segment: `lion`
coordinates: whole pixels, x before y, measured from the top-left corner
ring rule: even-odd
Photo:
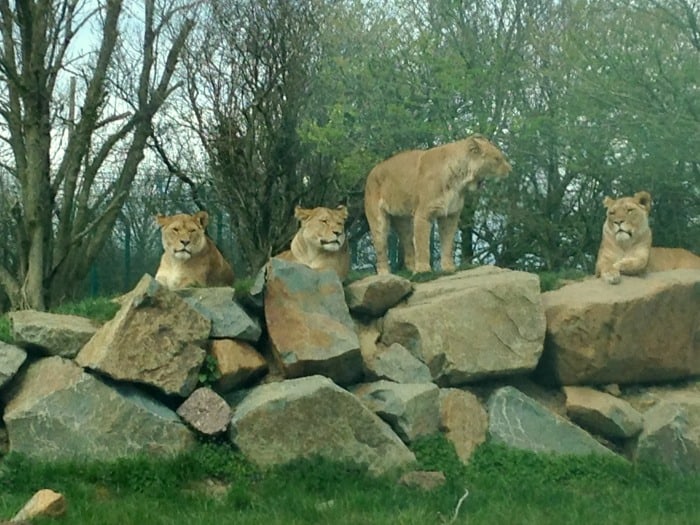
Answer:
[[[406,267],[414,273],[431,271],[429,240],[433,220],[437,220],[441,242],[441,267],[443,271],[455,271],[453,252],[454,238],[467,191],[476,191],[486,179],[506,177],[510,172],[511,166],[499,149],[486,138],[480,135],[473,135],[462,140],[425,150],[412,150],[401,152],[376,165],[370,172],[366,180],[364,199],[365,210],[377,258],[376,268],[378,274],[389,274],[387,241],[390,225],[397,232],[403,252]]]
[[[700,257],[685,249],[677,248],[652,247],[652,233],[647,220],[651,209],[651,197],[648,191],[639,191],[632,196],[615,199],[606,196],[602,203],[608,211],[603,225],[601,242],[596,261],[596,275],[611,284],[619,283],[622,275],[641,275],[648,272],[656,272],[677,269],[700,269]]]
[[[214,243],[207,235],[205,230],[209,219],[209,214],[203,210],[192,215],[178,214],[170,216],[158,215],[154,218],[162,230],[162,243],[164,250],[155,278],[160,283],[169,289],[178,289],[195,286],[232,286],[234,279],[234,271]]]
[[[350,254],[345,229],[345,225],[348,215],[348,209],[342,205],[334,209],[322,207],[307,209],[296,206],[294,215],[300,222],[300,226],[291,243],[290,249],[275,256],[280,259],[298,262],[315,269],[333,269],[342,282],[346,279],[350,268]]]

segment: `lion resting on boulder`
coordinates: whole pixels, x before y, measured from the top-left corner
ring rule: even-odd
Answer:
[[[437,220],[441,243],[441,267],[443,271],[454,271],[453,244],[466,192],[476,190],[486,179],[505,177],[511,171],[511,167],[500,150],[482,135],[474,135],[465,139],[426,150],[411,150],[400,153],[380,163],[372,169],[367,178],[364,197],[365,210],[377,258],[377,274],[389,273],[387,242],[390,225],[397,232],[404,255],[404,261],[408,269],[416,273],[431,271],[429,245],[432,221]]]
[[[225,259],[214,243],[206,234],[205,229],[208,223],[208,214],[204,210],[193,215],[179,214],[169,216],[157,215],[155,219],[162,229],[162,243],[164,250],[155,278],[161,284],[170,289],[178,289],[193,286],[232,286],[234,279],[234,273],[231,266]]]
[[[346,279],[350,266],[350,255],[344,226],[348,216],[348,209],[344,206],[339,206],[335,209],[320,207],[305,209],[298,206],[295,209],[295,216],[300,222],[300,226],[291,243],[290,249],[275,256],[277,258],[301,263],[315,269],[332,269],[337,273],[341,281]]]
[[[652,233],[648,223],[648,217],[651,206],[651,195],[645,191],[639,191],[632,196],[615,199],[606,196],[603,203],[607,210],[607,215],[603,226],[601,243],[596,262],[596,276],[601,277],[611,284],[619,283],[622,275],[639,275],[644,273],[678,269],[700,269],[700,257],[685,249],[652,247]]]

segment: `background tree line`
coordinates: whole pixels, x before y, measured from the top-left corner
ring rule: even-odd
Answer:
[[[349,226],[358,262],[372,262],[361,203],[365,176],[375,163],[403,149],[432,146],[479,132],[490,136],[510,158],[515,171],[504,183],[488,185],[465,206],[460,229],[463,259],[527,270],[592,269],[603,217],[602,198],[647,189],[653,196],[652,224],[656,244],[682,246],[700,253],[700,3],[693,0],[395,0],[387,3],[364,0],[210,0],[205,2],[102,0],[0,0],[0,234],[5,238],[0,258],[0,305],[44,309],[69,297],[126,290],[145,272],[155,273],[161,250],[153,214],[208,209],[214,218],[210,233],[243,276],[253,274],[270,254],[282,250],[296,229],[293,207],[347,203],[351,210]]]

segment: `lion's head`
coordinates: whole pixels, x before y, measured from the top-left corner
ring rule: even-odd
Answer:
[[[300,222],[299,233],[307,245],[328,252],[336,252],[342,249],[346,243],[345,222],[348,216],[348,212],[346,206],[339,206],[334,209],[322,207],[318,207],[311,209],[305,209],[298,206],[295,209],[295,216]]]
[[[208,213],[203,210],[193,215],[183,214],[178,214],[170,216],[156,215],[156,221],[161,226],[162,232],[162,244],[165,251],[170,254],[176,259],[184,261],[201,252],[207,248],[207,240],[205,230],[208,220]]]
[[[488,179],[499,179],[508,176],[512,169],[512,167],[503,154],[500,149],[485,137],[477,134],[465,139],[466,143],[466,150],[471,162],[471,169],[467,179],[469,182],[468,189],[472,191],[478,190],[484,183]]]
[[[623,245],[633,243],[635,239],[641,234],[649,231],[648,217],[651,206],[651,197],[649,193],[645,191],[640,191],[629,197],[623,197],[616,200],[606,196],[603,203],[607,210],[606,219],[604,229],[605,233],[613,237],[617,243]]]

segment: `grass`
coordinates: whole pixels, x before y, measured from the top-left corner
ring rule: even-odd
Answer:
[[[89,297],[76,302],[71,302],[63,304],[52,309],[51,312],[54,313],[80,316],[85,317],[98,322],[104,322],[112,319],[119,309],[120,305],[113,301],[111,297]]]
[[[468,467],[460,464],[450,444],[441,436],[421,440],[413,447],[422,469],[443,471],[448,479],[444,486],[429,493],[397,484],[394,476],[371,478],[357,466],[320,460],[303,460],[263,472],[246,462],[226,444],[202,444],[193,452],[171,459],[136,458],[109,463],[40,464],[11,454],[0,465],[0,520],[9,519],[38,488],[52,488],[66,495],[69,510],[65,517],[34,523],[123,525],[195,523],[199,525],[261,524],[450,524],[458,501],[468,488],[469,493],[454,524],[553,524],[654,524],[675,525],[696,523],[700,512],[700,476],[681,477],[655,467],[630,465],[622,460],[591,457],[553,457],[511,450],[491,445],[481,447]]]

